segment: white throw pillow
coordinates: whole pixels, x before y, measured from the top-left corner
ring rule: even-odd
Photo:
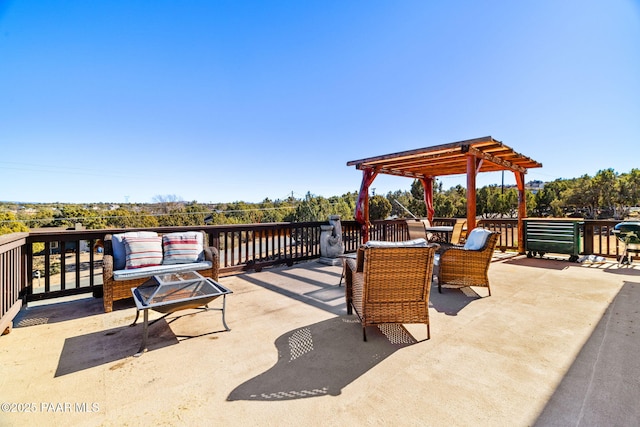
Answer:
[[[484,245],[488,236],[491,234],[491,231],[485,229],[479,228],[475,228],[470,232],[464,245],[464,249],[471,250],[477,250],[481,249]]]
[[[164,257],[162,264],[178,264],[198,262],[204,260],[203,232],[177,232],[163,235],[162,237]]]
[[[156,237],[158,233],[151,231],[136,231],[132,232],[128,232],[117,234],[112,235],[112,246],[114,270],[121,270],[125,269],[126,263],[126,255],[125,246],[123,240],[126,237]]]
[[[161,265],[163,257],[162,246],[162,239],[159,235],[154,237],[125,237],[123,240],[125,246],[126,256],[126,260],[125,269],[131,269]]]

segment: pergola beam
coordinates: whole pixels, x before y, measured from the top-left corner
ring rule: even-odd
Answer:
[[[487,160],[495,164],[502,166],[502,169],[507,169],[516,172],[526,173],[526,169],[520,166],[516,165],[509,161],[493,155],[489,153],[484,152],[473,147],[469,147],[469,153],[479,158]]]

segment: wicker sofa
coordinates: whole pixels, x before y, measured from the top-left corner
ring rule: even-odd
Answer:
[[[489,284],[488,271],[495,247],[497,243],[500,233],[479,229],[474,229],[469,236],[464,246],[459,245],[443,247],[439,260],[438,277],[438,292],[442,293],[442,285],[460,287],[472,286],[486,287],[490,297],[491,293]],[[486,234],[481,244],[478,248],[470,247],[470,243],[472,244],[474,236],[482,233]]]
[[[217,249],[213,247],[207,247],[204,232],[200,232],[202,237],[197,240],[202,243],[201,252],[196,260],[174,259],[172,263],[166,263],[169,257],[165,251],[162,256],[162,262],[157,265],[151,265],[138,268],[128,268],[127,260],[123,260],[124,249],[123,242],[125,237],[140,236],[140,233],[148,233],[141,236],[150,236],[157,233],[151,232],[131,232],[112,235],[106,235],[104,242],[103,271],[103,299],[105,312],[112,312],[114,301],[125,299],[132,297],[131,289],[142,284],[154,275],[166,273],[188,271],[196,271],[203,276],[218,280],[219,264],[219,258]]]
[[[424,323],[427,327],[427,338],[430,338],[429,313],[428,308],[431,283],[433,276],[434,258],[438,245],[427,245],[425,240],[421,239],[424,243],[421,247],[384,245],[359,248],[357,259],[346,259],[345,290],[348,315],[355,311],[362,325],[363,338],[366,342],[366,327],[383,323]]]

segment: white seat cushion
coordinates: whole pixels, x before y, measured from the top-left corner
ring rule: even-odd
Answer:
[[[115,281],[122,281],[140,278],[143,277],[150,277],[161,274],[188,271],[196,271],[208,269],[212,268],[212,263],[209,261],[202,261],[202,262],[183,264],[162,265],[132,269],[114,270],[113,277]]]
[[[381,241],[369,241],[365,243],[365,247],[369,248],[390,247],[427,247],[428,245],[427,240],[423,238],[420,238],[411,240],[395,242]]]

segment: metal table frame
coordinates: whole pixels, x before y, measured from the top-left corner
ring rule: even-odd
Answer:
[[[222,323],[224,327],[224,331],[216,331],[194,336],[188,336],[180,335],[177,337],[186,338],[194,338],[219,332],[231,331],[225,321],[226,299],[226,295],[233,292],[211,279],[200,276],[200,279],[188,280],[183,283],[184,287],[191,286],[195,283],[205,281],[219,292],[212,294],[208,294],[154,303],[145,304],[142,299],[138,287],[131,289],[137,309],[135,318],[130,327],[136,326],[141,311],[144,311],[143,318],[143,336],[141,345],[138,351],[134,356],[138,357],[147,351],[148,332],[150,326],[177,311],[186,309],[211,310],[221,311]],[[208,303],[221,296],[223,299],[221,308],[212,308],[208,306]],[[165,313],[163,316],[150,322],[148,312],[150,309],[158,312]],[[159,287],[158,280],[154,277],[139,287],[151,286],[155,285]],[[183,316],[177,316],[173,321]]]

